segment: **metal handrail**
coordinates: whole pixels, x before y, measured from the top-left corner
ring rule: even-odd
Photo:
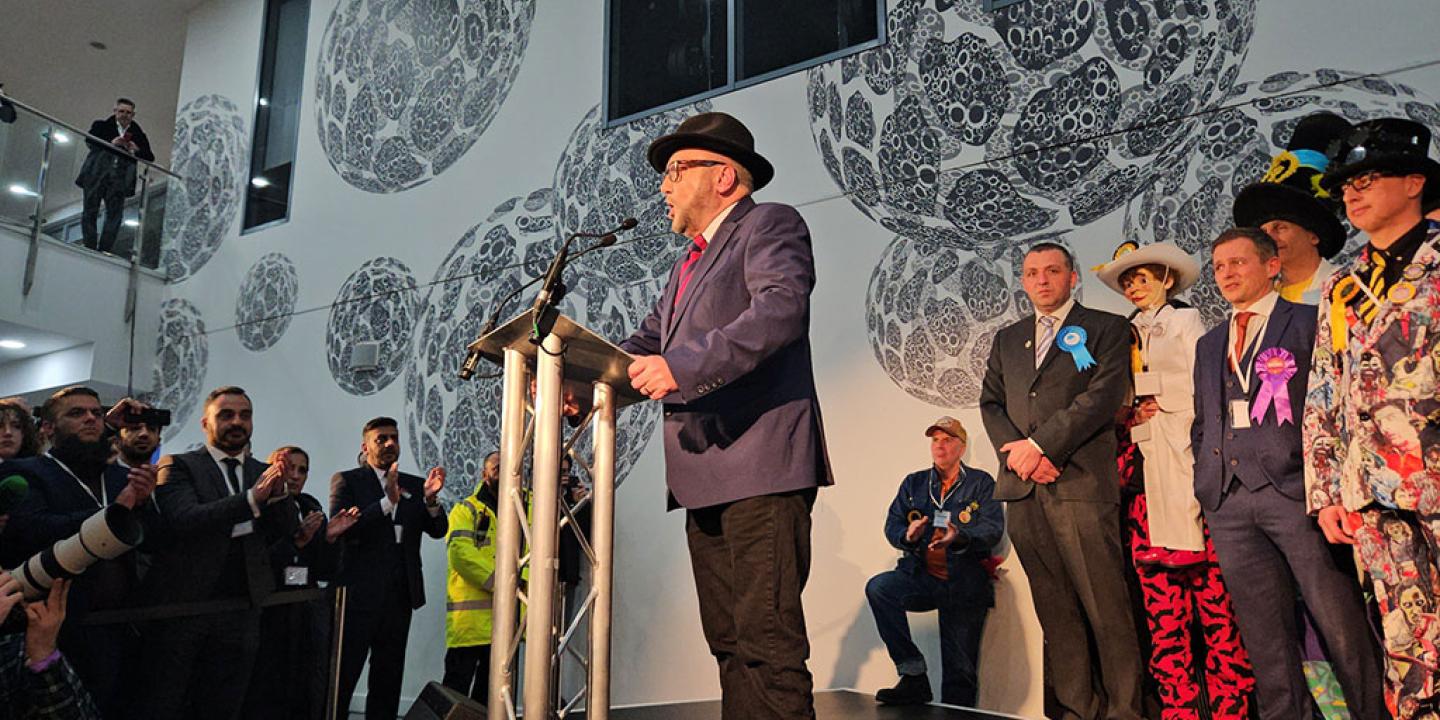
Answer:
[[[103,146],[108,150],[180,180],[184,182],[184,177],[170,169],[157,163],[143,159],[67,122],[42,111],[7,94],[0,90],[0,99],[44,120],[52,124],[61,126],[87,139]]]

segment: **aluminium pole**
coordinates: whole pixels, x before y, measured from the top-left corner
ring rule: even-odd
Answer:
[[[613,560],[616,416],[614,387],[598,381],[594,386],[593,482],[592,495],[593,500],[591,538],[593,552],[592,583],[595,599],[590,618],[589,669],[587,720],[607,720],[610,701],[610,641],[613,581]]]
[[[556,333],[547,333],[536,356],[537,389],[536,394],[532,484],[533,490],[531,555],[526,622],[526,647],[524,667],[524,715],[529,720],[548,720],[551,714],[551,665],[554,652],[553,619],[558,559],[558,478],[562,443],[564,342]]]
[[[521,473],[523,467],[527,384],[526,358],[517,350],[508,347],[504,350],[501,425],[500,474],[498,491],[495,583],[492,598],[493,613],[489,686],[488,720],[508,720],[516,699],[513,649],[519,627],[518,587],[519,559],[523,554],[521,524],[524,519],[517,514],[515,506],[524,507],[523,500],[517,503],[516,498],[522,498]]]

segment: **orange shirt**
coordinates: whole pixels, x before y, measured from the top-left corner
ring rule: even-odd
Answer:
[[[925,552],[926,571],[937,579],[944,580],[948,579],[947,556],[947,549],[930,550],[928,548]],[[958,482],[961,473],[957,472],[954,478],[948,479],[942,479],[941,498],[945,498],[948,494],[955,482]],[[943,536],[945,528],[932,528],[931,542]],[[957,520],[952,517],[952,524]]]

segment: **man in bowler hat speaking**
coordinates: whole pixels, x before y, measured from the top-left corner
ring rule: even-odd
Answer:
[[[722,113],[703,113],[690,118],[649,146],[648,161],[659,172],[674,231],[692,239],[690,250],[676,261],[659,301],[622,348],[637,356],[628,371],[634,388],[664,405],[663,432],[670,508],[683,507],[704,636],[720,668],[723,719],[740,720],[814,718],[812,678],[806,664],[809,648],[800,598],[810,567],[810,514],[818,486],[833,484],[812,371],[809,300],[815,278],[809,229],[793,207],[772,203],[757,204],[749,197],[774,177],[773,165],[754,150],[753,136],[739,120]]]

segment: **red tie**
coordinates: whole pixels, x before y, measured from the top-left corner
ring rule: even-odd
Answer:
[[[1238,375],[1240,371],[1238,366],[1241,361],[1244,350],[1248,323],[1255,313],[1247,311],[1240,311],[1235,314],[1236,332],[1236,336],[1234,352],[1234,362],[1236,366],[1232,368]]]
[[[708,244],[703,234],[697,234],[693,239],[693,244],[680,270],[680,276],[674,303],[675,307],[679,306],[684,293],[692,276],[694,266],[701,256]]]

